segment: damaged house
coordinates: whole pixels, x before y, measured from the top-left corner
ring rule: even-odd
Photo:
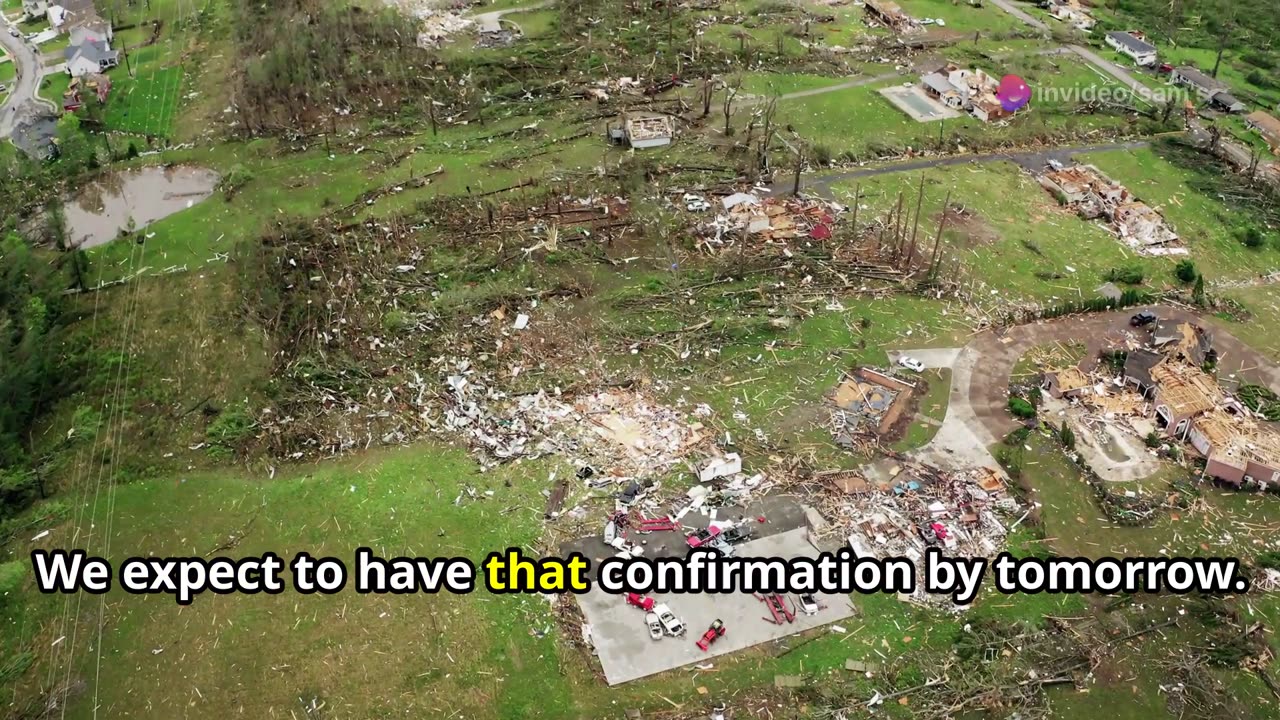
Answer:
[[[1206,460],[1205,474],[1237,487],[1252,481],[1265,484],[1280,482],[1280,434],[1269,427],[1264,427],[1252,419],[1220,408],[1215,408],[1194,421],[1186,439]]]
[[[671,144],[674,136],[674,123],[670,116],[654,113],[625,113],[620,127],[609,129],[610,141],[616,144],[625,144],[635,149],[659,147]]]
[[[1126,245],[1140,254],[1149,255],[1188,255],[1187,249],[1178,245],[1179,238],[1160,213],[1139,200],[1125,187],[1113,181],[1093,165],[1076,165],[1071,167],[1047,172],[1038,177],[1040,184],[1057,198],[1061,204],[1074,208],[1083,219],[1105,218],[1113,231]]]
[[[1001,119],[1014,114],[1006,110],[996,96],[1000,81],[980,69],[963,69],[954,64],[948,64],[921,77],[922,88],[925,94],[951,109],[968,111],[972,115],[985,122]]]
[[[1201,100],[1215,107],[1234,113],[1240,113],[1247,109],[1245,104],[1230,94],[1228,85],[1213,77],[1195,68],[1187,66],[1181,66],[1175,68],[1170,75],[1170,80],[1175,84],[1184,86],[1194,90]]]
[[[916,20],[903,11],[899,5],[891,0],[866,0],[864,7],[865,16],[869,22],[883,26],[898,33],[908,32],[916,28],[918,24]]]
[[[1058,20],[1069,23],[1074,27],[1084,32],[1090,32],[1097,22],[1092,16],[1088,8],[1084,7],[1078,0],[1050,0],[1048,7],[1050,16]]]

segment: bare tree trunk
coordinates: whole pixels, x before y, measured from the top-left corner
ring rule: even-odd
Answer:
[[[904,270],[908,272],[913,261],[916,251],[919,226],[922,209],[924,186],[925,177],[922,172],[920,183],[913,227],[907,258]]]
[[[948,191],[942,207],[938,229],[935,238],[935,243],[931,260],[929,275],[930,280],[936,279],[940,261],[940,243],[944,228],[949,206],[950,191]]]

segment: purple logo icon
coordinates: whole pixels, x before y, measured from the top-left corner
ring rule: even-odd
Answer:
[[[1013,74],[1003,76],[995,95],[1006,112],[1014,112],[1023,107],[1029,102],[1030,96],[1029,88],[1023,79]]]

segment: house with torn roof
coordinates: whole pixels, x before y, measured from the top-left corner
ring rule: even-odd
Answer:
[[[1058,399],[1067,398],[1075,398],[1088,393],[1094,383],[1076,365],[1048,371],[1044,375],[1041,387],[1053,397]]]
[[[664,146],[671,144],[674,134],[674,125],[671,116],[654,113],[626,113],[623,120],[622,135],[630,147],[638,149]]]
[[[1000,81],[980,69],[969,70],[949,63],[942,67],[921,77],[921,86],[925,94],[951,109],[964,110],[986,123],[1011,115],[995,97]]]
[[[1280,119],[1264,111],[1257,111],[1244,117],[1246,125],[1258,132],[1269,145],[1273,153],[1280,153]]]
[[[1208,362],[1216,362],[1217,354],[1213,347],[1213,334],[1201,325],[1189,322],[1176,322],[1165,319],[1159,319],[1152,330],[1151,346],[1173,360],[1180,360],[1199,367]]]
[[[1193,90],[1202,101],[1224,110],[1235,113],[1243,112],[1246,108],[1245,104],[1231,95],[1227,84],[1195,68],[1187,66],[1182,66],[1174,68],[1170,75],[1170,81],[1175,84],[1183,86]]]
[[[1157,48],[1146,40],[1146,36],[1138,31],[1115,31],[1107,33],[1105,41],[1108,45],[1122,54],[1129,56],[1140,66],[1150,66],[1155,64],[1157,57]]]
[[[1280,482],[1280,434],[1270,427],[1264,426],[1244,415],[1219,408],[1208,412],[1197,418],[1192,424],[1187,440],[1206,460],[1205,474],[1239,488],[1250,481],[1267,484]]]
[[[1150,373],[1155,386],[1153,397],[1156,424],[1168,435],[1180,440],[1186,440],[1193,420],[1202,414],[1218,406],[1223,401],[1223,394],[1215,379],[1196,367],[1175,363],[1162,363],[1152,368]]]
[[[1165,361],[1165,355],[1146,349],[1136,349],[1126,353],[1123,374],[1125,384],[1135,389],[1144,398],[1149,400],[1156,386],[1150,372],[1153,368]]]
[[[895,32],[902,33],[914,29],[918,23],[910,16],[893,0],[866,0],[864,4],[864,15],[869,22],[883,26]]]
[[[1083,32],[1089,32],[1096,25],[1096,21],[1092,16],[1087,8],[1080,4],[1079,0],[1050,0],[1048,9],[1051,17],[1070,24]]]

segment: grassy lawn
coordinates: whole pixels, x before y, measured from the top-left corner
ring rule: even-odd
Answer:
[[[0,59],[0,83],[7,83],[16,77],[16,65],[9,56],[6,55]]]
[[[104,122],[111,129],[123,132],[166,137],[172,133],[182,89],[183,70],[177,67],[158,68],[152,67],[138,70],[136,77],[130,78],[127,73],[118,69],[113,75],[113,87]]]
[[[892,446],[896,451],[903,452],[924,446],[934,437],[946,413],[951,386],[951,370],[947,368],[925,370],[921,377],[928,385],[926,393],[918,399],[917,412],[902,439]]]
[[[1018,19],[991,4],[985,4],[981,7],[974,7],[964,2],[952,2],[952,0],[901,0],[900,5],[905,12],[916,19],[942,19],[945,23],[945,29],[968,33],[971,37],[974,32],[980,32],[985,35],[991,34],[1027,30],[1026,26]]]
[[[40,96],[50,100],[61,110],[62,106],[63,95],[69,86],[70,78],[66,73],[53,73],[44,76],[41,81],[39,92]]]
[[[524,34],[524,38],[536,38],[551,34],[555,30],[558,20],[558,13],[554,10],[536,10],[511,14],[505,18],[519,25]]]
[[[741,90],[745,93],[767,97],[823,88],[845,82],[844,78],[831,77],[796,73],[752,73],[744,76]]]
[[[1247,320],[1237,321],[1226,315],[1221,315],[1216,319],[1232,333],[1260,352],[1264,353],[1273,359],[1280,361],[1280,335],[1275,332],[1276,327],[1280,327],[1280,289],[1273,285],[1264,285],[1259,287],[1230,289],[1219,293],[1224,297],[1239,303],[1247,310],[1251,317]]]

